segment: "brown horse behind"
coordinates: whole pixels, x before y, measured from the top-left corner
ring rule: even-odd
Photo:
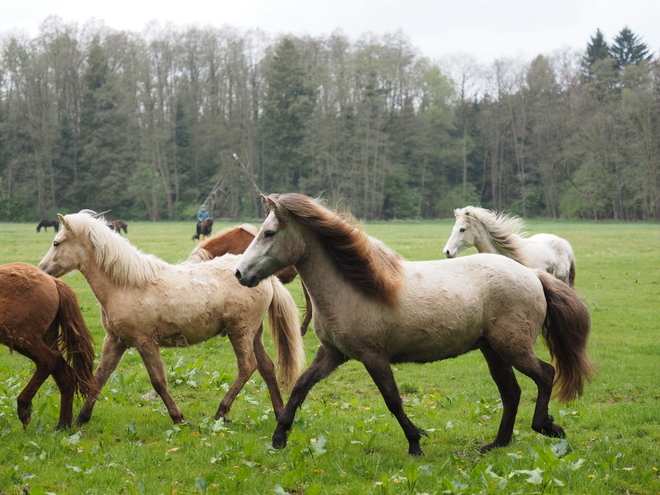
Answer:
[[[238,255],[244,253],[258,232],[259,229],[250,224],[244,224],[224,230],[218,234],[203,241],[192,251],[187,261],[190,262],[200,262],[228,254]],[[306,306],[304,318],[301,327],[301,335],[305,335],[308,329],[312,316],[312,307],[310,299],[304,284],[302,286],[306,301]],[[293,266],[289,266],[276,273],[276,275],[282,283],[287,284],[294,280],[297,275],[297,271]]]
[[[38,225],[36,229],[36,230],[38,234],[43,226],[44,229],[46,233],[48,227],[53,227],[56,233],[59,229],[59,221],[55,220],[47,220],[43,219]]]
[[[196,229],[196,233],[192,237],[193,240],[200,240],[201,236],[207,237],[211,235],[212,228],[213,224],[213,219],[207,218],[197,223]]]
[[[0,342],[35,362],[36,370],[32,378],[17,399],[17,414],[24,426],[28,425],[31,419],[33,397],[47,378],[52,375],[61,395],[60,416],[57,428],[71,426],[73,399],[76,392],[85,397],[96,389],[93,373],[94,352],[92,336],[86,326],[78,305],[75,293],[65,282],[54,278],[31,265],[24,263],[0,264]]]
[[[127,224],[121,220],[116,220],[112,221],[107,221],[108,227],[113,230],[119,233],[123,230],[126,235],[127,233]]]

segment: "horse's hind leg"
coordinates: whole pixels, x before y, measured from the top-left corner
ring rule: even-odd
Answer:
[[[50,375],[53,369],[52,361],[43,361],[39,359],[21,352],[36,363],[36,371],[26,386],[17,398],[17,415],[25,428],[31,422],[32,405],[32,400],[41,386]]]
[[[497,386],[502,400],[503,410],[501,421],[496,438],[493,442],[483,446],[479,449],[482,454],[494,448],[509,445],[512,435],[520,399],[521,391],[514,373],[512,366],[503,360],[501,356],[486,342],[480,349],[486,359],[491,375]]]
[[[59,422],[56,428],[59,429],[70,426],[72,421],[73,402],[75,393],[73,370],[63,358],[59,357],[52,375],[59,389],[61,397],[60,404],[60,415]]]
[[[554,419],[548,412],[549,401],[551,397],[554,377],[555,372],[553,366],[548,363],[542,361],[534,354],[532,349],[524,350],[521,346],[515,354],[506,351],[500,352],[504,360],[508,362],[516,369],[533,380],[537,384],[538,391],[535,410],[532,422],[532,429],[544,435],[552,437],[565,437],[564,430],[558,425],[553,423]]]
[[[165,368],[161,358],[157,344],[152,340],[145,340],[136,343],[136,347],[144,363],[150,377],[151,383],[154,389],[159,395],[163,401],[174,424],[181,424],[185,422],[183,414],[174,401],[168,390],[165,372]]]
[[[104,339],[101,358],[94,377],[97,385],[95,392],[89,394],[83,405],[75,422],[75,426],[80,426],[86,423],[90,420],[94,406],[103,388],[114,371],[117,367],[127,348],[125,344],[107,335]]]
[[[277,380],[275,367],[272,360],[266,351],[265,347],[262,340],[263,323],[254,338],[253,345],[259,373],[264,380],[268,388],[276,420],[283,410],[284,405],[279,386]]]
[[[234,401],[245,384],[250,378],[258,366],[254,348],[249,336],[245,333],[240,334],[240,330],[238,339],[234,333],[230,331],[228,336],[233,347],[237,360],[237,375],[233,383],[226,394],[221,401],[215,415],[216,420],[222,419],[228,420],[227,416]]]
[[[393,375],[389,361],[386,357],[378,355],[372,355],[368,356],[363,356],[361,360],[365,367],[376,384],[383,397],[388,408],[398,421],[409,443],[408,453],[412,455],[423,455],[420,445],[421,435],[425,433],[413,424],[403,410],[403,406],[397,385]]]
[[[555,371],[552,365],[542,361],[533,355],[536,365],[527,369],[517,365],[515,368],[531,378],[536,384],[538,388],[538,392],[534,415],[532,422],[532,429],[546,436],[560,438],[565,437],[565,433],[562,427],[554,423],[554,418],[548,413],[549,402],[551,397]]]
[[[274,448],[282,448],[286,446],[287,440],[287,433],[291,427],[297,410],[302,403],[313,386],[321,380],[328,376],[340,365],[349,360],[346,356],[338,350],[321,344],[312,363],[308,369],[304,372],[296,382],[292,390],[291,395],[282,413],[278,418],[278,423],[272,438],[272,444]]]

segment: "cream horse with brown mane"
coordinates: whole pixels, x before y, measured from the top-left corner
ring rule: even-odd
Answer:
[[[527,237],[520,234],[524,224],[520,218],[472,206],[454,210],[456,220],[451,235],[442,251],[449,258],[454,258],[471,246],[475,246],[479,253],[490,253],[504,255],[530,268],[543,270],[574,287],[575,271],[575,257],[570,243],[564,239],[553,234],[542,233]]]
[[[273,447],[284,448],[296,412],[313,386],[351,358],[362,362],[383,396],[386,404],[401,426],[409,443],[409,454],[421,454],[420,437],[424,432],[412,423],[405,413],[390,364],[404,362],[424,363],[455,357],[476,349],[482,352],[502,398],[503,414],[495,441],[480,448],[482,452],[510,443],[521,393],[513,368],[532,379],[539,388],[532,423],[533,430],[552,437],[564,437],[564,431],[547,412],[554,384],[560,401],[570,401],[583,392],[583,381],[589,377],[593,366],[586,352],[590,323],[588,308],[573,289],[545,272],[532,270],[503,256],[482,254],[449,260],[412,262],[405,260],[355,227],[351,219],[346,220],[307,197],[299,194],[263,197],[268,214],[257,236],[236,266],[235,275],[243,285],[252,287],[281,268],[294,264],[313,301],[316,334],[321,343],[313,362],[297,381],[273,435]],[[540,333],[545,337],[555,367],[534,355],[534,343]]]
[[[38,267],[57,278],[77,268],[85,276],[100,305],[102,323],[106,333],[101,358],[95,376],[100,392],[129,347],[135,347],[141,356],[156,392],[160,395],[173,421],[181,424],[185,419],[168,391],[164,366],[157,347],[189,346],[205,341],[217,335],[227,335],[237,356],[238,376],[219,405],[215,419],[226,418],[232,403],[253,372],[258,369],[267,384],[275,414],[278,417],[284,407],[273,364],[262,342],[263,319],[267,315],[277,348],[280,379],[287,385],[291,385],[299,375],[304,365],[304,350],[300,334],[297,308],[291,295],[275,277],[269,278],[254,291],[241,287],[232,274],[239,257],[229,255],[202,263],[173,265],[140,251],[107,227],[104,221],[86,211],[59,217],[63,227],[55,237],[52,246]],[[99,393],[88,396],[76,421],[77,425],[88,422]]]

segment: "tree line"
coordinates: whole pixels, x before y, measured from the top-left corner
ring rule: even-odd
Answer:
[[[150,24],[141,34],[115,30],[93,22],[82,27],[51,17],[44,22],[37,37],[0,33],[0,221],[32,221],[86,208],[102,211],[111,209],[113,218],[160,220],[192,219],[201,203],[207,201],[214,215],[233,219],[261,217],[259,193],[296,192],[324,198],[328,204],[347,208],[366,220],[451,217],[453,208],[473,204],[530,217],[636,220],[660,218],[660,65],[641,38],[625,26],[609,44],[598,30],[581,49],[536,56],[531,62],[502,59],[485,68],[468,55],[437,62],[421,56],[402,32],[380,36],[368,34],[353,42],[340,32],[321,37],[270,36],[259,30],[241,31],[231,27],[183,28]]]

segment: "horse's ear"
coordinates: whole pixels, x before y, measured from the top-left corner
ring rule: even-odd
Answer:
[[[57,216],[60,222],[64,227],[68,227],[68,223],[64,216],[58,213],[57,212]]]

